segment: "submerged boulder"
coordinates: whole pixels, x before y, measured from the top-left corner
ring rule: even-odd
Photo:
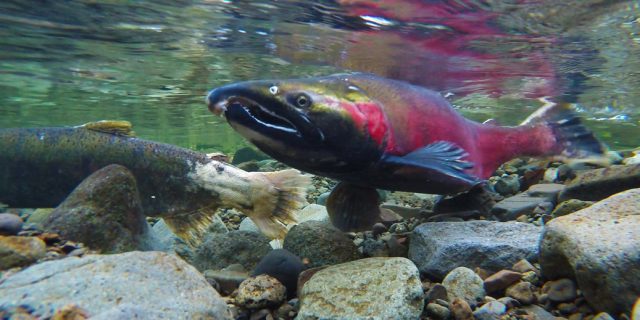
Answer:
[[[110,165],[95,172],[85,179],[43,222],[43,226],[46,231],[60,234],[63,238],[83,243],[93,249],[108,253],[116,253],[137,250],[152,250],[149,228],[144,216],[135,178],[128,169],[120,165]]]
[[[579,287],[587,301],[596,309],[614,314],[630,311],[635,300],[640,294],[640,231],[640,189],[633,189],[615,195],[574,213],[551,220],[546,226],[541,243],[540,262],[543,276],[553,279],[562,278],[575,278]]]
[[[336,228],[325,222],[315,221],[307,221],[293,227],[288,233],[284,241],[283,248],[303,259],[308,259],[309,263],[308,267],[316,267],[341,263],[359,259],[360,255],[355,244],[342,232]]]
[[[598,201],[617,193],[630,189],[640,187],[640,163],[633,165],[616,165],[605,168],[588,170],[582,172],[568,184],[566,189],[559,195],[560,201],[564,201],[570,199],[575,199],[593,201]]]
[[[494,272],[508,268],[521,259],[536,261],[538,254],[538,243],[542,229],[531,224],[512,222],[480,221],[466,221],[464,222],[442,222],[426,223],[419,226],[411,233],[409,249],[409,257],[418,267],[420,271],[435,279],[441,279],[452,270],[462,266],[472,269],[479,267]]]
[[[253,270],[262,258],[268,254],[272,249],[269,243],[270,240],[260,233],[247,231],[240,231],[236,230],[221,234],[211,234],[207,236],[205,241],[196,248],[193,258],[192,263],[197,268],[202,271],[210,269],[221,269],[233,264],[241,264],[245,270]]]
[[[379,257],[358,260],[328,267],[317,272],[306,282],[299,293],[300,301],[300,310],[297,319],[418,319],[424,308],[423,292],[418,271],[412,262],[405,258],[385,258]]]
[[[156,319],[160,318],[173,319],[231,319],[230,313],[224,301],[197,270],[176,256],[159,252],[128,252],[128,253],[109,255],[89,255],[82,258],[69,258],[46,262],[31,267],[10,276],[0,284],[0,309],[9,309],[19,306],[27,306],[40,318],[50,318],[58,310],[69,304],[73,304],[86,311],[92,319]]]

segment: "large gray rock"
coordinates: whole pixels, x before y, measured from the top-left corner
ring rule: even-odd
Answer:
[[[210,269],[221,269],[233,264],[241,264],[247,270],[253,270],[261,259],[271,251],[271,247],[269,243],[269,239],[260,233],[236,230],[223,234],[211,234],[207,236],[205,241],[196,248],[192,263],[197,269],[202,271]]]
[[[530,215],[539,204],[546,202],[556,203],[558,193],[565,187],[558,184],[540,184],[531,186],[527,191],[505,199],[499,202],[491,209],[491,213],[495,215],[500,221],[509,221],[514,220],[521,215]]]
[[[354,260],[359,259],[360,255],[353,241],[347,237],[344,233],[327,223],[318,221],[308,221],[293,227],[288,233],[284,241],[283,248],[303,259],[309,259],[309,267],[316,267],[342,263]]]
[[[529,224],[513,222],[477,221],[467,221],[465,222],[442,222],[426,223],[417,227],[410,236],[409,257],[418,267],[420,271],[436,279],[442,279],[447,273],[456,268],[462,266],[472,269],[479,267],[494,272],[504,269],[509,269],[513,264],[522,259],[537,261],[539,240],[542,228]]]
[[[89,255],[82,258],[69,258],[38,264],[8,277],[0,286],[0,309],[24,305],[34,310],[34,314],[42,318],[50,318],[55,311],[68,304],[74,304],[88,312],[92,319],[160,319],[193,319],[198,318],[231,319],[230,314],[225,303],[219,295],[195,269],[174,255],[158,252],[130,252],[116,255]]]
[[[149,250],[153,249],[148,225],[143,212],[135,178],[127,168],[119,165],[110,165],[95,172],[85,179],[47,218],[43,224],[46,231],[59,233],[63,238],[83,243],[92,249],[98,250],[106,253],[115,253],[136,250]]]
[[[406,258],[379,258],[368,258],[328,267],[315,273],[304,285],[300,293],[300,310],[297,319],[301,320],[308,319],[418,319],[424,307],[423,293],[418,271],[414,264]]]
[[[571,180],[567,187],[559,196],[561,202],[570,199],[576,199],[592,201],[598,201],[617,193],[633,188],[640,188],[640,164],[634,165],[616,165],[606,168],[587,170],[579,173],[577,177]]]
[[[598,310],[616,314],[630,311],[633,304],[640,293],[640,189],[633,189],[615,195],[596,203],[590,207],[562,217],[551,220],[546,226],[541,243],[540,256],[541,269],[543,276],[553,279],[566,277],[575,279],[584,296],[591,305]]]

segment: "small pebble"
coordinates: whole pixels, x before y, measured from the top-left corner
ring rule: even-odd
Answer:
[[[583,314],[579,313],[575,313],[571,314],[568,318],[568,320],[583,320],[584,316]]]
[[[448,301],[441,299],[436,299],[435,302],[436,303],[447,308],[449,308],[449,304]]]
[[[325,192],[321,194],[320,194],[317,199],[316,202],[317,204],[322,205],[326,205],[327,198],[329,197],[330,193],[331,192]]]
[[[286,319],[284,320],[292,319],[295,317],[296,313],[295,309],[291,304],[287,303],[286,303],[282,305],[277,309],[275,314],[277,319]]]
[[[492,301],[485,304],[481,307],[477,309],[473,313],[475,319],[480,320],[493,320],[500,319],[500,316],[506,313],[507,307],[502,303],[498,301]]]
[[[574,313],[577,309],[576,305],[573,303],[561,303],[557,305],[558,312],[559,310],[562,314],[566,315]]]
[[[484,281],[484,287],[486,292],[490,294],[507,288],[508,287],[521,279],[522,275],[518,272],[507,270],[502,270],[488,277]]]
[[[495,183],[494,188],[496,192],[504,196],[512,195],[517,193],[520,189],[520,185],[519,176],[516,174],[510,174],[512,175],[503,176]]]
[[[600,312],[602,313],[599,313],[592,318],[592,320],[614,320],[614,318],[612,316],[605,312]]]
[[[439,299],[442,300],[448,301],[447,291],[445,287],[441,284],[436,284],[428,290],[426,294],[425,299],[427,302],[434,302]]]
[[[252,313],[249,319],[250,320],[274,320],[274,318],[269,309],[262,309]]]
[[[463,299],[459,298],[454,298],[450,305],[450,311],[453,316],[455,320],[473,320],[474,318],[472,310],[469,304]]]
[[[265,256],[264,256],[255,268],[251,275],[256,276],[262,274],[266,274],[275,278],[287,288],[288,297],[292,297],[296,294],[298,278],[300,274],[304,269],[304,265],[299,257],[285,249],[276,249],[271,251]]]
[[[510,309],[521,306],[520,302],[517,300],[510,297],[503,297],[497,300],[498,301],[502,303],[509,309]]]
[[[22,230],[23,224],[23,220],[18,216],[13,214],[7,213],[0,213],[0,235],[11,236],[16,235]]]
[[[575,283],[571,280],[566,278],[548,282],[542,287],[542,292],[547,293],[550,301],[557,302],[564,302],[573,301],[577,296],[577,289]]]
[[[540,279],[538,275],[535,271],[529,271],[522,274],[522,280],[526,282],[528,282],[535,285],[536,283],[537,285],[540,281]]]
[[[480,278],[484,280],[488,278],[488,277],[492,275],[492,272],[482,268],[478,267],[477,266],[474,270],[474,271]]]
[[[372,229],[372,233],[373,237],[377,238],[378,237],[383,233],[387,231],[387,227],[383,224],[381,223],[377,223],[373,225]]]
[[[483,300],[485,293],[483,280],[475,273],[471,269],[463,267],[458,267],[449,272],[442,281],[442,285],[447,289],[449,300],[451,301],[455,298],[463,298],[471,305],[475,305]]]
[[[450,310],[447,308],[436,303],[429,303],[426,308],[427,314],[437,319],[444,319],[442,320],[449,318],[450,314]]]
[[[265,274],[254,277],[248,278],[240,284],[236,298],[239,305],[250,309],[259,309],[279,305],[285,301],[286,293],[286,288],[276,279]]]
[[[523,273],[530,271],[537,271],[536,267],[535,267],[526,259],[522,259],[514,264],[511,268],[512,271]]]
[[[535,302],[536,298],[533,292],[531,283],[525,282],[521,282],[516,284],[515,284],[506,289],[505,295],[511,297],[517,300],[524,305],[529,305]]]

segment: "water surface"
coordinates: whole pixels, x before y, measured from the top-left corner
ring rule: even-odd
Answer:
[[[209,114],[204,103],[206,91],[230,82],[252,79],[303,77],[353,71],[369,72],[422,85],[442,92],[468,117],[478,120],[493,118],[506,125],[515,125],[538,107],[542,98],[575,103],[590,127],[614,149],[637,148],[640,133],[640,4],[636,1],[559,1],[529,0],[477,1],[398,0],[382,1],[339,0],[335,1],[220,1],[214,0],[148,1],[87,0],[73,1],[4,1],[0,2],[0,127],[65,126],[103,119],[131,120],[138,136],[201,150],[231,152],[247,143],[222,120]]]

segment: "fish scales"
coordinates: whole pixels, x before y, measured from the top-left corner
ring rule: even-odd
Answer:
[[[227,164],[208,158],[205,154],[167,144],[91,130],[83,127],[69,128],[32,128],[0,129],[0,201],[13,207],[55,207],[85,178],[93,172],[110,164],[119,164],[128,168],[136,178],[145,215],[163,217],[176,232],[189,240],[201,234],[206,224],[210,222],[214,211],[219,207],[236,208],[255,220],[266,219],[273,223],[261,225],[270,227],[261,231],[273,238],[283,238],[287,225],[296,220],[292,215],[303,203],[307,185],[310,181],[296,170],[287,170],[269,173],[246,172]]]

